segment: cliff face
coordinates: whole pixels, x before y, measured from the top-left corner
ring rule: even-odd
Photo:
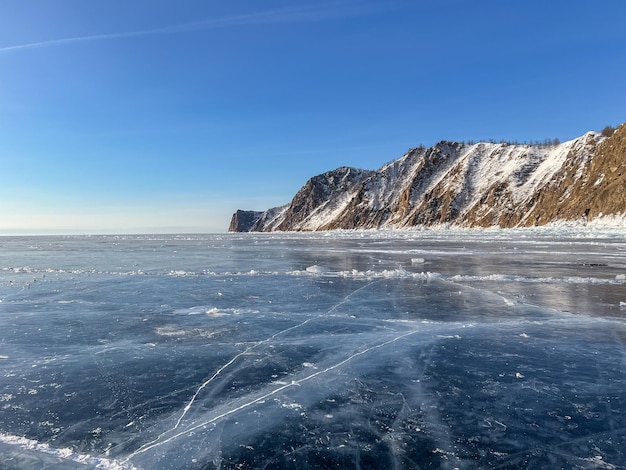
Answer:
[[[362,182],[375,172],[347,167],[342,167],[311,178],[296,194],[289,205],[273,209],[259,219],[252,230],[259,231],[292,231],[296,230],[304,231],[327,230],[333,228],[332,224],[335,218],[345,212],[347,206],[354,197]],[[268,221],[261,221],[264,217]]]
[[[245,232],[250,231],[255,222],[263,215],[263,212],[237,210],[233,215],[229,227],[229,232]]]
[[[614,132],[612,136],[599,143],[592,159],[586,162],[585,167],[581,169],[582,177],[567,175],[560,186],[553,191],[557,194],[561,191],[565,194],[568,189],[565,185],[568,177],[576,180],[572,184],[572,189],[565,200],[561,207],[563,216],[569,218],[584,215],[591,220],[601,215],[618,214],[626,215],[626,123]]]
[[[541,225],[558,220],[591,220],[601,215],[617,214],[626,215],[626,125],[622,125],[608,139],[593,131],[575,140],[552,146],[543,146],[482,143],[467,145],[451,142],[442,142],[429,149],[415,149],[375,172],[343,167],[310,179],[296,195],[289,205],[267,211],[258,217],[251,229],[257,231],[288,230],[292,231],[392,227],[396,228],[442,224],[467,227],[511,227]]]

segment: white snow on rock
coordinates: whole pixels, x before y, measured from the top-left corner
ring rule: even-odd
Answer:
[[[572,189],[569,180],[585,182],[589,178],[588,169],[597,145],[607,138],[596,132],[589,132],[578,138],[555,145],[537,145],[484,142],[469,144],[442,141],[433,147],[412,149],[400,158],[385,165],[375,172],[344,167],[311,178],[288,205],[266,211],[254,226],[253,231],[312,231],[338,229],[406,228],[416,226],[441,227],[461,227],[498,225],[500,220],[508,220],[508,227],[533,225],[537,214],[532,211],[535,206],[543,211],[544,205],[537,205],[538,195],[567,181],[569,186],[559,190],[556,205],[568,200]],[[612,214],[604,218],[595,216],[594,223],[608,225],[625,225],[626,208],[623,214]],[[603,174],[588,182],[591,187],[601,185],[605,178]],[[558,216],[552,222],[560,223]],[[551,220],[542,220],[543,225]],[[581,216],[587,222],[581,209]]]

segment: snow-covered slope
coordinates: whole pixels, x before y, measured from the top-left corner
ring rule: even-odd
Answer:
[[[258,218],[252,229],[256,231],[291,230],[315,230],[446,225],[467,227],[482,226],[508,227],[541,225],[559,220],[588,220],[608,214],[626,215],[626,125],[622,125],[609,139],[592,131],[574,140],[553,146],[482,143],[469,145],[443,141],[431,148],[414,149],[375,172],[344,167],[312,178],[296,195],[289,205],[269,210]]]
[[[271,219],[271,223],[267,224],[261,222],[252,229],[261,231],[284,230],[300,230],[311,231],[328,229],[335,219],[343,214],[354,197],[362,182],[375,172],[347,167],[342,167],[311,178],[294,197],[290,205],[276,213]]]

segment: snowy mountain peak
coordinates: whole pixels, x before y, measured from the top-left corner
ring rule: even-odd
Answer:
[[[290,230],[301,231],[386,227],[393,228],[441,225],[471,227],[510,227],[540,225],[559,220],[590,220],[602,215],[626,215],[626,170],[626,125],[622,125],[608,138],[596,132],[589,132],[574,140],[554,145],[536,145],[483,142],[472,144],[442,141],[430,148],[421,147],[409,150],[406,154],[375,171],[343,167],[311,178],[298,192],[290,204],[262,213],[250,229],[254,231]]]

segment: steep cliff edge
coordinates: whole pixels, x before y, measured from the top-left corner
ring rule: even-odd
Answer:
[[[564,176],[561,185],[554,190],[553,198],[560,194],[569,194],[561,207],[560,217],[567,219],[573,219],[583,216],[591,220],[603,215],[621,214],[626,216],[626,123],[617,129],[611,136],[598,144],[592,159],[586,162],[585,167],[580,169],[583,176],[579,177],[570,173]],[[571,190],[567,187],[568,177],[571,182]],[[547,191],[545,197],[549,196]]]
[[[439,225],[469,227],[512,227],[542,225],[559,220],[592,220],[602,215],[626,215],[626,125],[622,125],[609,138],[593,131],[571,141],[556,145],[516,145],[505,143],[490,143],[466,144],[443,141],[431,148],[414,149],[375,172],[344,167],[311,178],[294,197],[290,204],[261,213],[245,231],[304,231],[338,229],[396,228]]]
[[[228,231],[231,232],[245,232],[250,231],[255,223],[263,214],[263,212],[251,211],[237,210],[232,216]]]
[[[340,168],[318,175],[308,180],[304,186],[298,191],[289,205],[269,210],[267,214],[263,214],[251,230],[255,231],[308,231],[327,230],[333,228],[334,219],[342,214],[358,190],[361,183],[375,172],[348,167],[340,167]]]

